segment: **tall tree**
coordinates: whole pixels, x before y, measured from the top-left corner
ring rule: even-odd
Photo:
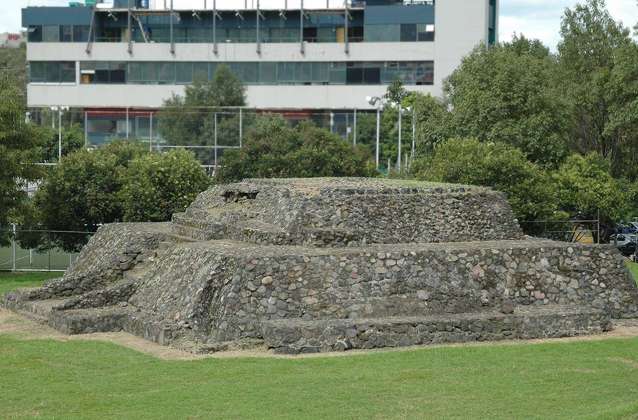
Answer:
[[[574,117],[573,147],[581,153],[595,152],[612,161],[612,171],[616,176],[624,173],[623,163],[634,152],[627,148],[627,123],[622,124],[626,128],[620,133],[617,122],[610,128],[610,122],[625,118],[615,115],[625,107],[628,97],[620,92],[624,89],[623,82],[628,81],[635,72],[634,66],[638,66],[638,62],[631,63],[627,59],[632,53],[632,42],[629,29],[614,20],[607,10],[605,0],[588,0],[583,4],[578,4],[572,9],[567,9],[562,20],[561,29],[562,40],[558,45],[560,73],[563,89],[562,93],[569,100],[571,113]]]
[[[239,118],[236,112],[222,108],[227,107],[238,107],[246,105],[245,89],[241,82],[226,65],[219,65],[211,81],[196,80],[192,85],[186,87],[184,96],[174,95],[164,102],[164,108],[159,114],[159,130],[163,138],[172,145],[211,146],[215,140],[215,125],[217,125],[217,141],[219,145],[234,146],[239,145]],[[196,154],[200,161],[211,162],[213,153],[211,150],[197,149]]]
[[[5,77],[0,77],[0,91],[3,97],[0,103],[0,229],[5,228],[10,221],[16,220],[26,204],[27,195],[26,190],[27,183],[39,178],[41,171],[34,163],[39,160],[38,149],[43,140],[40,135],[41,131],[36,127],[25,122],[25,109],[24,98],[13,82]],[[0,230],[0,242],[4,242],[7,238],[6,231]]]
[[[520,148],[530,160],[546,166],[557,166],[567,153],[568,116],[560,97],[554,93],[556,62],[538,41],[532,41],[517,35],[512,42],[491,47],[479,46],[463,60],[461,65],[448,79],[445,86],[446,95],[453,109],[451,122],[456,136],[477,138],[482,141],[501,142]]]

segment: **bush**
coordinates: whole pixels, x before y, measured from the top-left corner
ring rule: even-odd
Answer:
[[[70,231],[95,231],[101,224],[124,221],[168,221],[173,211],[182,211],[194,199],[196,195],[208,186],[208,180],[205,173],[190,153],[177,150],[161,155],[149,154],[142,146],[124,142],[116,142],[94,151],[81,150],[65,157],[60,164],[50,170],[35,197],[35,215],[28,225],[40,229]],[[68,250],[74,250],[81,246],[83,238],[72,239],[67,235],[56,244]]]
[[[227,150],[224,154],[221,168],[216,176],[219,182],[228,182],[247,178],[361,176],[373,176],[375,172],[371,163],[370,153],[360,146],[353,146],[336,135],[308,123],[303,123],[291,128],[281,117],[265,117],[257,120],[255,126],[248,132],[242,150]]]
[[[131,160],[145,153],[144,149],[137,145],[121,142],[115,142],[105,147],[94,151],[80,150],[65,157],[60,164],[50,170],[35,198],[41,222],[49,230],[95,231],[100,224],[123,220],[123,209],[117,194],[123,186],[123,176]]]
[[[548,175],[537,166],[527,160],[524,154],[518,149],[502,143],[483,143],[475,139],[451,139],[435,147],[432,157],[415,160],[412,170],[415,177],[422,180],[487,186],[506,194],[516,216],[521,220],[540,220],[553,219],[561,216],[557,211],[556,194]]]
[[[210,180],[191,153],[183,150],[175,150],[165,154],[149,154],[132,161],[125,176],[120,197],[124,210],[124,222],[148,221],[154,222],[170,220],[173,213],[184,211],[187,206],[196,198],[197,194],[209,186]]]

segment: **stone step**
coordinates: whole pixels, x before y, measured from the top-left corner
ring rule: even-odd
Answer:
[[[172,219],[174,224],[191,227],[204,230],[208,230],[216,232],[222,232],[225,225],[221,223],[215,222],[210,220],[205,217],[190,217],[182,213],[180,214],[175,214]]]
[[[602,333],[611,329],[612,325],[609,313],[594,309],[555,305],[543,307],[517,308],[513,314],[505,314],[497,312],[486,312],[415,317],[397,317],[362,319],[312,320],[314,321],[288,320],[262,321],[261,326],[262,334],[266,345],[277,353],[290,354],[406,346],[429,344],[450,343],[514,339],[554,338]]]
[[[216,239],[217,235],[213,232],[178,223],[174,223],[172,227],[172,233],[179,236],[189,238],[192,240],[206,241]]]

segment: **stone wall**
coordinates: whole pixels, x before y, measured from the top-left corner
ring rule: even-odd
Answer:
[[[169,223],[115,223],[101,226],[80,253],[77,259],[65,273],[63,279],[50,282],[35,293],[39,299],[76,295],[98,289],[122,279],[123,273],[153,255],[161,242],[169,239]]]
[[[403,316],[420,316],[501,311],[504,306],[574,305],[607,311],[615,317],[638,317],[638,290],[629,275],[620,256],[609,246],[585,246],[545,241],[513,241],[445,244],[385,245],[334,250],[293,247],[266,247],[220,241],[198,244],[182,244],[166,255],[154,271],[144,278],[130,302],[145,312],[158,314],[220,340],[257,336],[261,320],[294,319],[306,320],[379,318]]]
[[[524,339],[566,337],[582,335],[599,334],[610,330],[612,326],[609,314],[599,310],[563,307],[559,308],[551,307],[539,311],[524,309],[511,314],[491,313],[474,314],[470,316],[462,314],[442,316],[357,320],[348,319],[340,320],[326,320],[317,322],[301,321],[267,321],[262,324],[262,334],[268,347],[279,353],[295,354],[328,351],[343,351],[351,349],[368,349],[405,346],[484,341],[494,341],[508,339]]]
[[[502,194],[484,188],[453,185],[420,183],[405,181],[346,179],[328,182],[322,179],[273,181],[261,180],[250,180],[240,183],[215,187],[201,194],[185,214],[176,215],[177,232],[188,235],[188,224],[197,229],[196,239],[217,239],[228,238],[256,243],[279,245],[301,244],[326,247],[363,245],[373,243],[419,243],[472,241],[522,238],[522,233],[507,201]]]

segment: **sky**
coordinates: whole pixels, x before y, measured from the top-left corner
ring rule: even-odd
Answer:
[[[501,0],[500,20],[499,31],[501,41],[508,41],[514,33],[524,34],[527,38],[537,38],[554,50],[559,40],[560,19],[566,7],[573,7],[579,0]],[[68,4],[68,0],[0,0],[0,32],[17,32],[20,28],[20,9],[27,6],[56,5],[60,6]],[[638,0],[607,0],[609,11],[615,19],[623,22],[626,26],[633,27],[638,21]]]

